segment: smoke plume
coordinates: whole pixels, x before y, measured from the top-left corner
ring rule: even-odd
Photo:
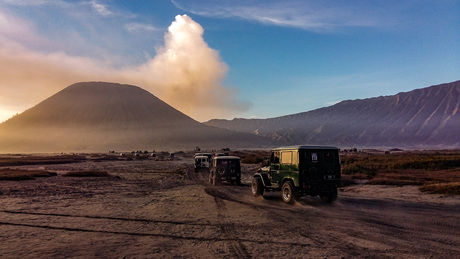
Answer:
[[[221,59],[218,52],[207,45],[203,38],[204,29],[187,15],[177,15],[165,35],[165,42],[164,46],[157,48],[157,55],[143,67],[139,68],[142,76],[149,76],[146,85],[150,88],[149,90],[175,108],[198,120],[203,120],[218,116],[223,116],[248,109],[250,104],[236,101],[235,92],[224,87],[222,83],[228,71],[228,67]]]

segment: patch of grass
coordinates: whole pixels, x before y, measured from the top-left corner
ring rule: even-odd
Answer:
[[[110,161],[116,161],[120,160],[119,157],[118,157],[114,155],[106,155],[94,154],[96,155],[92,155],[90,159],[95,162]]]
[[[345,176],[343,177],[342,177],[338,187],[344,187],[356,184],[355,181],[352,181],[354,180],[350,178],[352,177]]]
[[[460,182],[452,182],[448,183],[429,183],[424,185],[419,188],[422,192],[427,192],[433,194],[455,195],[460,195]]]
[[[460,168],[460,152],[456,151],[450,152],[437,152],[433,153],[427,152],[388,154],[361,154],[343,155],[341,156],[342,162],[342,170],[343,174],[355,174],[359,173],[370,174],[374,174],[381,170],[411,170],[415,169],[422,170],[429,170],[433,171],[440,170],[454,170]]]
[[[460,182],[460,151],[419,151],[415,152],[399,152],[396,154],[386,154],[382,153],[378,154],[362,153],[341,155],[342,163],[342,176],[355,180],[359,179],[366,180],[368,184],[391,185],[401,186],[408,185],[418,185],[423,186],[429,183],[441,183]]]
[[[6,168],[0,170],[0,180],[15,181],[28,180],[32,180],[36,178],[37,177],[47,177],[56,176],[57,174],[58,173],[41,170],[30,170],[12,169]]]
[[[56,164],[75,163],[80,162],[86,160],[86,157],[79,155],[63,155],[45,156],[41,156],[17,155],[15,156],[0,156],[0,166],[12,166],[35,165],[41,165]]]
[[[253,154],[249,154],[251,155],[247,155],[241,159],[242,164],[243,163],[250,164],[257,164],[263,162],[265,158],[264,157]]]
[[[376,177],[368,181],[368,184],[379,185],[394,185],[398,186],[411,185],[421,185],[423,182],[419,180],[415,179],[388,178],[384,177]]]
[[[344,178],[344,176],[348,176],[352,179],[357,180],[364,180],[369,179],[369,175],[360,173],[359,174],[347,175],[343,175]]]
[[[64,174],[62,175],[65,177],[110,177],[110,173],[109,175],[106,171],[95,171],[88,170],[84,171],[71,171]]]
[[[254,150],[245,150],[241,151],[235,151],[230,154],[231,155],[237,156],[241,158],[241,163],[250,164],[258,164],[267,161],[270,156],[270,152],[268,151]]]

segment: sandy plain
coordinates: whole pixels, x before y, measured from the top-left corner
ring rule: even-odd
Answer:
[[[292,205],[284,204],[279,193],[267,193],[264,198],[256,198],[251,195],[249,183],[258,165],[242,164],[243,176],[241,186],[231,185],[213,186],[208,183],[207,173],[194,173],[192,158],[185,156],[161,161],[152,159],[136,160],[111,160],[90,159],[75,163],[16,166],[22,169],[40,169],[56,172],[57,176],[21,181],[0,181],[0,257],[5,258],[456,258],[460,253],[460,197],[420,193],[417,187],[395,187],[379,185],[357,185],[341,188],[336,202],[332,204],[322,203],[318,197],[303,197]],[[63,177],[67,171],[96,170],[109,172],[110,177]]]

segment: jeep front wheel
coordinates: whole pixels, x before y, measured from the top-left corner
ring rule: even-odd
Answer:
[[[282,191],[282,197],[283,201],[290,204],[294,203],[295,199],[297,198],[296,195],[296,190],[292,182],[293,181],[286,181],[282,186],[281,193]]]
[[[252,181],[251,189],[252,195],[256,197],[261,196],[262,196],[264,191],[261,180],[259,177],[254,177]]]

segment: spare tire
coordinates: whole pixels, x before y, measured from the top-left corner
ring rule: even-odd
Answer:
[[[225,175],[226,169],[225,165],[219,165],[218,167],[217,165],[216,172],[217,174],[221,175]]]

